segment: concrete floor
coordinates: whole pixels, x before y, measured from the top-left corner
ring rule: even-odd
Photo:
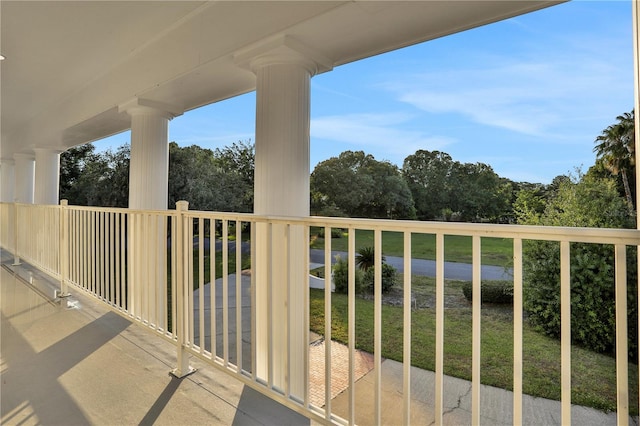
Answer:
[[[194,360],[191,364],[198,369],[197,373],[182,379],[175,379],[168,374],[175,364],[175,349],[171,344],[131,323],[75,290],[73,298],[51,301],[54,289],[42,276],[32,270],[31,285],[19,276],[30,278],[29,269],[20,269],[19,275],[0,265],[1,335],[1,351],[0,424],[7,425],[128,425],[132,424],[149,425],[300,425],[311,424],[308,419],[269,399],[225,374]]]

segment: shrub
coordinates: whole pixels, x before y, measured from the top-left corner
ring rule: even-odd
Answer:
[[[344,230],[340,228],[331,228],[331,237],[334,238],[342,238],[344,233]],[[325,238],[325,228],[323,227],[319,227],[321,228],[318,228],[317,236],[320,238]]]
[[[570,247],[571,323],[571,333],[572,341],[594,351],[612,354],[615,348],[616,330],[615,326],[614,247],[610,245],[573,243]],[[619,196],[614,181],[595,177],[588,174],[575,181],[567,179],[560,182],[556,194],[547,203],[543,212],[531,211],[519,215],[519,223],[558,226],[602,227],[611,228],[631,228],[635,224],[628,203]],[[556,338],[560,336],[561,327],[560,310],[560,262],[559,243],[543,241],[526,241],[523,247],[524,285],[523,291],[524,305],[529,321],[545,333]],[[628,332],[629,356],[635,358],[637,351],[637,308],[636,304],[637,274],[636,249],[632,247],[627,249]]]
[[[382,263],[382,292],[385,293],[389,291],[396,283],[397,272],[396,268],[386,263]],[[375,268],[371,267],[364,272],[363,279],[363,287],[373,294],[374,288]]]
[[[335,287],[335,293],[348,294],[348,287],[349,269],[347,260],[343,259],[338,255],[336,258],[336,262],[333,267],[333,283]],[[355,273],[355,290],[357,294],[362,292],[362,271],[356,268]]]
[[[573,342],[598,352],[613,354],[615,347],[615,294],[614,271],[614,247],[606,245],[573,243],[570,248],[571,304],[571,334]],[[559,244],[554,242],[531,241],[524,247],[528,259],[525,264],[524,307],[531,323],[550,336],[559,338],[561,325],[560,266]],[[634,357],[637,352],[637,312],[635,304],[637,285],[637,274],[635,248],[629,248],[627,255],[628,284],[627,288],[628,306],[629,355]]]
[[[481,300],[483,303],[506,304],[511,304],[513,301],[513,283],[510,281],[493,280],[491,281],[481,281]],[[472,301],[473,297],[473,291],[472,282],[465,282],[462,287],[463,294],[468,301]]]

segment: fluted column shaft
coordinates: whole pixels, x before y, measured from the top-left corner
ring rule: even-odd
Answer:
[[[14,195],[17,203],[33,204],[34,200],[35,159],[35,157],[30,154],[14,154],[15,166],[15,191]]]
[[[34,198],[35,204],[50,204],[55,205],[59,204],[60,156],[61,151],[56,149],[35,148],[35,185]]]
[[[0,201],[9,203],[14,202],[15,196],[15,163],[13,159],[2,159],[0,162]]]
[[[254,210],[256,214],[295,216],[309,216],[309,188],[310,146],[309,137],[310,115],[310,71],[304,64],[290,63],[277,63],[270,65],[263,65],[256,67],[257,83],[256,95],[255,196]]]
[[[148,107],[136,107],[128,110],[132,120],[131,131],[131,145],[129,191],[129,208],[138,209],[164,210],[168,208],[168,163],[169,159],[168,136],[168,125],[171,115],[165,111]]]

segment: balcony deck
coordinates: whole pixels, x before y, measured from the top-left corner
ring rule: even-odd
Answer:
[[[43,424],[55,425],[106,424],[222,424],[255,425],[310,424],[309,420],[224,374],[193,359],[192,365],[198,369],[197,373],[182,379],[173,378],[168,374],[175,364],[175,348],[75,290],[72,298],[52,300],[54,289],[43,276],[32,270],[20,267],[16,275],[3,266],[0,270],[2,351],[1,355],[2,385],[0,405],[0,423],[28,425]],[[33,278],[29,284],[29,272]]]
[[[26,264],[11,270],[4,250],[0,275],[2,333],[0,423],[5,424],[215,424],[258,425],[309,424],[313,422],[196,359],[191,360],[198,373],[182,379],[173,378],[168,373],[175,364],[175,348],[165,341],[136,326],[78,290],[68,299],[54,299],[55,282]],[[466,424],[470,422],[470,383],[459,379],[445,377],[445,424]],[[383,364],[384,399],[383,422],[391,425],[401,420],[402,364],[386,359]],[[433,373],[415,369],[412,375],[413,421],[422,424],[433,420]],[[482,420],[488,424],[510,424],[512,420],[512,393],[483,385]],[[525,418],[527,424],[559,424],[560,402],[524,396]],[[366,375],[355,384],[358,397],[357,420],[358,424],[373,424],[373,378]],[[607,414],[574,405],[571,415],[576,424],[616,424],[616,413]],[[348,404],[347,393],[341,393],[332,401],[336,412],[346,415]]]

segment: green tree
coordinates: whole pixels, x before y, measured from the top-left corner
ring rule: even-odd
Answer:
[[[496,221],[508,208],[510,195],[503,191],[501,179],[488,164],[480,163],[455,163],[448,184],[450,196],[450,208],[455,212],[459,212],[463,221]]]
[[[214,155],[214,162],[220,170],[226,174],[233,175],[242,181],[242,189],[244,193],[239,211],[244,212],[252,212],[254,201],[254,181],[255,159],[255,146],[249,141],[239,141],[226,147],[216,149]]]
[[[71,204],[74,204],[71,199],[75,200],[76,196],[73,191],[74,188],[81,178],[87,163],[92,161],[95,157],[95,146],[90,143],[70,148],[60,154],[60,178],[59,191],[60,199],[65,199],[69,200]]]
[[[246,212],[251,210],[251,206],[247,205],[247,192],[252,193],[252,189],[242,174],[234,171],[225,171],[221,165],[225,163],[216,158],[214,152],[194,145],[187,147],[180,147],[173,141],[170,145],[169,170],[169,207],[173,208],[178,200],[189,201],[191,210],[226,211]]]
[[[596,145],[593,150],[597,155],[597,159],[601,160],[606,168],[615,176],[621,175],[623,184],[625,197],[630,206],[634,206],[633,196],[631,190],[629,182],[629,176],[632,172],[635,166],[635,148],[634,111],[622,114],[616,118],[617,122],[603,130],[601,134],[595,139]]]
[[[102,155],[107,165],[107,171],[105,181],[106,185],[101,185],[101,191],[99,205],[110,207],[120,207],[124,208],[128,207],[129,193],[130,148],[129,144],[125,144],[117,149],[115,152],[108,150]]]
[[[387,161],[377,161],[373,156],[362,151],[345,151],[337,157],[333,157],[318,164],[311,175],[310,181],[313,209],[318,210],[336,208],[342,213],[354,217],[385,218],[395,219],[406,218],[415,218],[415,210],[411,193],[406,183],[402,178],[397,167]]]
[[[521,223],[526,222],[530,224],[536,224],[540,221],[540,217],[543,213],[546,205],[546,202],[540,189],[521,189],[517,194],[516,199],[513,204],[513,210],[517,221]]]
[[[415,205],[417,217],[421,220],[432,220],[439,217],[443,209],[450,207],[450,188],[448,182],[455,164],[450,155],[439,151],[419,150],[405,158],[402,169],[402,173],[412,194]]]
[[[95,153],[94,145],[88,144],[64,152],[61,157],[60,194],[61,199],[67,199],[71,205],[114,207],[128,207],[129,146],[125,145],[114,151],[110,150],[100,153]]]

